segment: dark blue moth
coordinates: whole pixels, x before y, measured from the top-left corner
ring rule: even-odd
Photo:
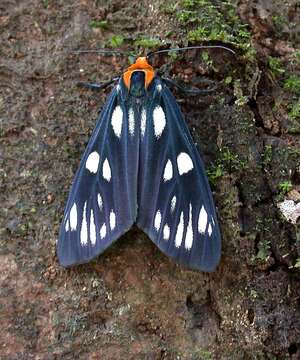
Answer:
[[[96,257],[136,223],[165,254],[187,267],[209,272],[214,271],[220,259],[221,239],[211,192],[202,162],[174,97],[162,79],[154,75],[153,69],[147,62],[146,58],[138,58],[135,64],[128,68],[112,91],[102,111],[82,159],[70,192],[61,227],[58,242],[58,255],[61,265],[68,266],[86,262]]]

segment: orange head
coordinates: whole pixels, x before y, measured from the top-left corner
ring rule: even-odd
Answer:
[[[132,65],[124,72],[123,77],[124,82],[127,88],[130,89],[130,85],[132,73],[135,71],[143,71],[145,74],[145,88],[147,88],[153,79],[154,77],[154,70],[152,66],[147,62],[147,58],[145,57],[138,57],[135,63]]]

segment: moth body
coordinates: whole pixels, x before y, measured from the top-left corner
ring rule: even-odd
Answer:
[[[221,239],[212,196],[202,161],[196,148],[174,97],[162,79],[155,75],[153,68],[148,63],[146,58],[138,58],[136,62],[128,68],[112,91],[100,115],[84,154],[72,185],[60,231],[58,243],[58,256],[62,266],[69,266],[89,261],[101,253],[130,228],[136,223],[164,253],[187,267],[205,271],[213,271],[219,262],[221,249]]]

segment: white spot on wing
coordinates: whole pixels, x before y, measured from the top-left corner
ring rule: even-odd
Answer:
[[[83,246],[87,245],[88,235],[87,225],[86,216],[86,205],[87,203],[85,201],[83,212],[83,216],[81,229],[80,238],[81,245]]]
[[[103,175],[104,179],[108,181],[108,183],[111,179],[111,169],[107,158],[106,158],[103,164]]]
[[[120,106],[118,104],[114,110],[112,116],[111,122],[113,130],[115,134],[118,138],[120,138],[122,130],[123,116],[123,112]]]
[[[177,248],[181,246],[183,236],[184,228],[184,219],[183,212],[181,212],[179,224],[178,223],[175,239],[175,245]]]
[[[92,173],[96,173],[98,169],[98,166],[100,158],[99,154],[95,151],[91,153],[90,153],[86,161],[86,168]]]
[[[193,236],[192,219],[192,205],[190,204],[189,216],[189,220],[188,224],[187,229],[185,240],[185,247],[188,251],[189,250],[192,248],[193,240]]]
[[[90,238],[92,245],[95,245],[96,243],[96,226],[95,226],[93,210],[91,210],[90,221]]]
[[[191,158],[187,153],[183,152],[182,152],[178,155],[177,159],[177,163],[180,176],[186,173],[187,173],[193,169],[193,163]]]
[[[157,139],[160,138],[161,135],[166,125],[166,119],[165,114],[161,106],[156,106],[153,112],[154,131],[155,135]]]
[[[101,228],[100,231],[100,236],[102,240],[106,235],[106,227],[105,223],[104,223]]]
[[[114,229],[116,225],[116,216],[113,210],[111,210],[110,215],[110,229],[113,230],[114,230]]]
[[[171,201],[171,213],[174,212],[176,205],[176,200],[177,202],[176,196],[173,196],[173,197]]]
[[[207,213],[203,205],[202,207],[199,214],[198,225],[198,229],[199,233],[203,234],[205,232],[207,224]]]
[[[161,92],[162,88],[162,85],[160,84],[159,83],[156,87],[157,91],[160,92]]]
[[[128,123],[129,128],[129,132],[132,137],[134,134],[135,127],[135,123],[134,112],[132,108],[130,108],[129,111],[128,117],[129,125]]]
[[[167,162],[165,167],[163,177],[165,182],[166,181],[171,180],[173,176],[173,168],[170,158]]]
[[[146,111],[143,107],[141,114],[141,136],[143,137],[145,133],[146,127],[146,122],[147,114],[146,116]]]
[[[165,223],[163,230],[163,236],[164,240],[169,240],[170,234],[170,227],[166,224]]]
[[[210,223],[209,222],[208,231],[209,236],[213,235],[212,234],[212,227]]]
[[[100,211],[102,210],[103,204],[102,198],[100,194],[101,193],[98,193],[97,198],[97,200]]]
[[[74,203],[71,209],[70,214],[70,225],[71,231],[75,231],[77,227],[77,208],[76,203]]]
[[[68,232],[69,230],[69,220],[68,218],[65,224],[65,232]]]
[[[156,213],[154,221],[154,226],[157,232],[159,231],[161,223],[161,213],[159,209]]]

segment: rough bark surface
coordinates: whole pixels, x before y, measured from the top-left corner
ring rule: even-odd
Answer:
[[[299,305],[300,231],[297,222],[297,205],[300,199],[299,8],[298,1],[220,1],[196,0],[173,2],[155,1],[103,1],[1,0],[0,5],[0,162],[0,320],[0,359],[247,359],[300,359],[300,314]],[[128,57],[99,56],[95,54],[81,55],[70,53],[68,49],[88,49],[113,46],[139,54],[153,48],[188,45],[188,41],[195,44],[206,43],[228,44],[238,52],[236,57],[218,50],[203,53],[191,51],[176,57],[156,57],[153,62],[175,79],[190,85],[203,76],[218,82],[218,90],[207,96],[188,97],[176,92],[188,125],[205,161],[217,206],[223,241],[222,259],[216,273],[208,274],[186,270],[164,256],[141,231],[135,227],[95,261],[66,270],[58,265],[55,250],[57,235],[71,181],[108,91],[97,94],[75,87],[77,81],[104,81],[120,73],[128,64]]]

